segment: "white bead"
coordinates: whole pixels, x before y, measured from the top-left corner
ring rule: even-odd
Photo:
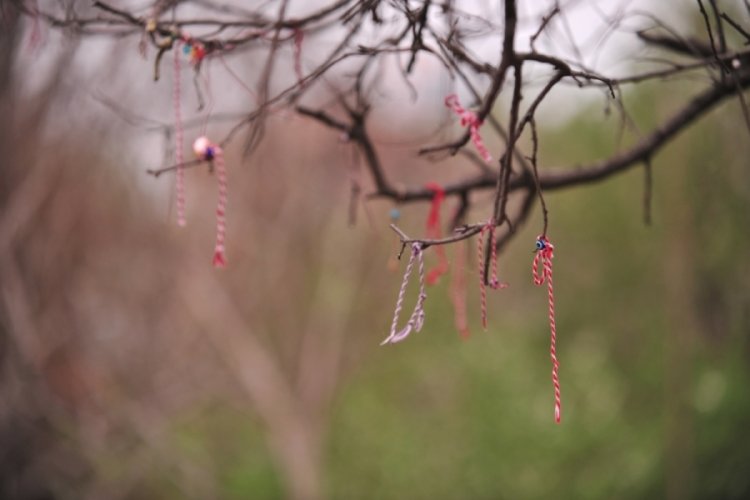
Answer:
[[[204,136],[201,136],[196,139],[193,144],[193,150],[196,156],[200,158],[205,158],[209,150],[210,146],[210,142],[208,138]]]

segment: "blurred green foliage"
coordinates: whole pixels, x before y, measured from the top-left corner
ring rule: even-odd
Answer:
[[[492,296],[489,332],[481,332],[475,315],[473,338],[464,343],[454,332],[446,285],[431,292],[428,302],[426,331],[395,348],[383,349],[350,381],[339,399],[331,427],[327,477],[331,498],[648,498],[652,497],[745,498],[750,494],[750,438],[745,425],[750,422],[749,355],[750,270],[740,250],[750,247],[746,216],[750,213],[750,176],[747,171],[748,143],[737,102],[729,102],[653,158],[653,225],[643,224],[643,168],[638,168],[601,184],[548,195],[551,215],[551,237],[556,245],[555,269],[564,423],[554,425],[545,294],[530,284],[531,242],[540,225],[539,217],[529,223],[500,262],[513,286]],[[595,108],[561,130],[543,133],[543,164],[573,165],[603,156],[616,147],[612,130],[601,126],[600,110]],[[667,115],[671,103],[657,90],[625,98],[636,111],[636,122],[645,130]]]
[[[750,494],[750,393],[749,389],[750,270],[744,257],[749,246],[750,176],[747,170],[748,141],[737,102],[727,102],[653,158],[653,225],[643,224],[644,171],[640,167],[602,183],[547,195],[551,216],[550,236],[556,247],[555,271],[563,408],[563,425],[554,425],[545,290],[534,288],[530,278],[533,240],[542,222],[537,212],[499,261],[511,288],[490,294],[490,328],[481,332],[473,273],[469,277],[472,337],[464,342],[454,330],[447,280],[428,292],[426,328],[401,345],[378,349],[344,384],[334,407],[327,437],[325,465],[327,497],[340,499],[567,498],[747,498]],[[283,498],[283,487],[264,442],[262,428],[245,414],[214,408],[175,428],[185,454],[221,456],[222,498]],[[616,147],[617,116],[608,118],[613,128],[602,127],[601,109],[595,106],[560,130],[543,130],[541,158],[544,165],[573,165],[606,155]],[[658,88],[625,97],[643,131],[667,116],[674,103]],[[373,337],[372,328],[385,331],[386,317],[381,324],[363,326],[349,335]],[[623,140],[632,140],[638,132],[629,131]],[[382,256],[389,250],[383,241]]]

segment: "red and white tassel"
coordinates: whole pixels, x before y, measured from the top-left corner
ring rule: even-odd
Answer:
[[[222,268],[226,266],[226,251],[225,246],[226,224],[226,211],[228,198],[227,189],[227,175],[222,148],[219,145],[211,143],[207,137],[203,136],[195,140],[193,145],[193,149],[197,157],[207,161],[212,161],[215,167],[218,184],[218,199],[216,211],[216,240],[213,259],[213,263],[214,267]]]
[[[552,378],[554,390],[555,404],[554,414],[556,423],[561,423],[561,395],[559,377],[559,364],[556,351],[556,330],[552,268],[552,261],[554,254],[554,247],[543,234],[536,239],[536,253],[532,266],[533,280],[536,285],[541,286],[546,280],[548,291],[548,312],[551,336],[551,343],[550,352],[552,363]],[[542,274],[539,274],[539,262],[541,261],[543,267]]]

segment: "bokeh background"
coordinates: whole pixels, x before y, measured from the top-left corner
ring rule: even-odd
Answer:
[[[538,210],[500,256],[501,273],[511,288],[490,294],[489,331],[480,330],[474,258],[467,262],[471,337],[465,341],[455,332],[448,277],[428,291],[426,328],[400,345],[383,347],[402,273],[387,266],[398,246],[388,227],[390,202],[359,202],[356,224],[349,224],[351,178],[369,182],[349,143],[306,119],[284,112],[270,117],[263,143],[250,155],[243,155],[241,139],[227,149],[230,187],[228,269],[211,269],[215,178],[202,168],[188,172],[188,228],[178,229],[173,219],[170,176],[153,179],[144,170],[169,163],[170,75],[157,85],[150,81],[152,62],[137,58],[136,41],[84,40],[48,29],[39,48],[28,44],[33,24],[5,10],[0,40],[0,497],[9,499],[282,498],[311,495],[337,499],[576,498],[748,498],[750,494],[750,270],[747,257],[750,246],[750,143],[738,102],[730,99],[654,157],[652,224],[643,224],[644,171],[640,167],[601,183],[549,194],[563,401],[563,424],[554,425],[545,292],[531,284],[531,251],[542,220]],[[625,90],[623,99],[637,127],[622,134],[616,113],[606,113],[602,96],[588,97],[560,118],[550,104],[541,131],[540,164],[572,166],[609,155],[664,119],[709,80],[703,73],[692,79],[652,83]],[[435,123],[415,134],[409,106],[400,112],[375,114],[372,131],[389,174],[406,185],[455,178],[476,168],[457,160],[434,164],[414,154]],[[211,93],[229,109],[242,109],[243,95],[217,66]],[[428,206],[402,206],[401,226],[414,235],[422,231]],[[693,8],[672,10],[673,21],[702,32]],[[492,196],[477,195],[469,220],[484,218]],[[228,127],[219,120],[209,128],[218,137]],[[441,102],[443,89],[426,90]]]

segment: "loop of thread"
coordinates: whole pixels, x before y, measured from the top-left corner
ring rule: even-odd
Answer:
[[[431,205],[426,224],[426,233],[428,238],[440,239],[441,235],[440,212],[445,196],[444,189],[438,183],[431,182],[426,185],[427,189],[431,190],[435,193],[432,199]],[[426,280],[428,285],[433,285],[437,283],[441,276],[448,271],[449,265],[444,249],[442,245],[438,245],[434,248],[438,258],[438,264],[428,272]]]
[[[194,142],[193,147],[195,154],[200,158],[207,161],[213,161],[216,171],[218,186],[218,198],[216,212],[216,240],[213,259],[213,263],[214,267],[222,268],[226,266],[225,242],[226,226],[226,211],[228,196],[227,191],[227,175],[222,148],[218,145],[211,143],[206,137],[201,136]]]
[[[483,123],[474,112],[468,110],[461,106],[458,96],[455,94],[450,94],[445,99],[445,105],[459,116],[461,126],[468,126],[470,134],[471,140],[480,155],[485,162],[489,162],[493,159],[483,142],[479,129]]]
[[[554,247],[543,234],[536,239],[536,253],[532,267],[533,280],[536,285],[541,286],[546,280],[548,289],[548,310],[551,338],[551,343],[550,352],[552,363],[552,378],[554,390],[555,404],[555,410],[554,414],[556,423],[561,423],[561,395],[559,379],[559,364],[556,353],[556,327],[554,305],[553,278],[552,277],[552,263]],[[543,269],[541,275],[539,272],[539,262],[541,261]]]
[[[389,336],[380,344],[395,343],[405,340],[412,331],[419,332],[423,326],[425,314],[424,309],[424,302],[426,298],[424,283],[424,262],[422,249],[420,243],[413,243],[409,261],[406,268],[397,300]],[[402,309],[409,278],[412,272],[415,259],[418,261],[419,267],[419,295],[413,311],[407,323],[401,330],[397,330],[399,316]]]
[[[182,227],[186,226],[185,207],[185,176],[183,146],[184,140],[184,134],[181,115],[181,105],[180,58],[177,40],[174,52],[173,85],[173,104],[175,119],[175,161],[177,166],[175,183],[177,219],[177,224]]]

